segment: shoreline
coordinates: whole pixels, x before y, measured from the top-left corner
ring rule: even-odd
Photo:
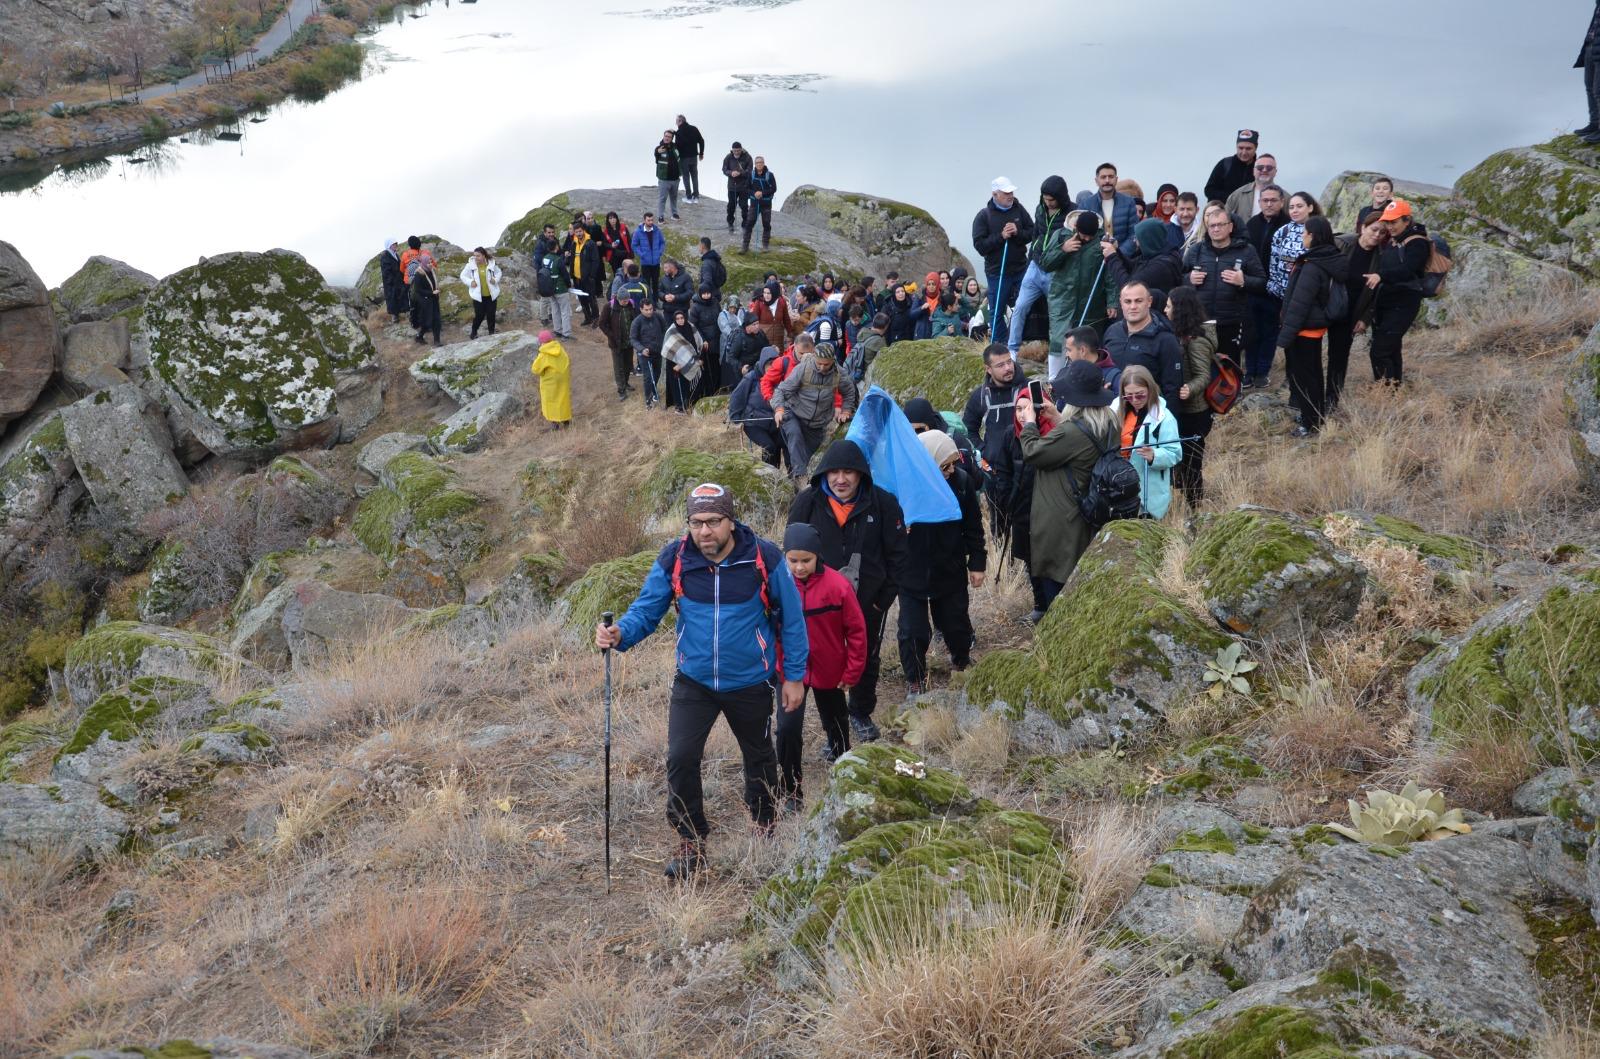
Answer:
[[[366,51],[365,44],[356,38],[401,6],[391,0],[346,0],[344,6],[351,17],[343,19],[324,13],[305,25],[318,27],[314,37],[294,46],[292,42],[251,69],[239,71],[226,81],[192,87],[143,100],[98,105],[87,112],[56,117],[36,110],[32,124],[0,130],[0,183],[37,169],[37,180],[21,185],[25,187],[44,179],[59,166],[116,154],[202,127],[236,120],[248,113],[263,110],[296,95],[295,77],[329,48],[352,43]],[[325,88],[324,95],[353,78],[346,78]]]

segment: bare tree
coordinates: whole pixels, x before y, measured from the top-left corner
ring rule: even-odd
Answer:
[[[142,6],[135,10],[129,10],[112,28],[107,36],[107,51],[120,71],[128,76],[132,85],[137,88],[143,87],[143,78],[155,41],[155,34],[146,11]]]

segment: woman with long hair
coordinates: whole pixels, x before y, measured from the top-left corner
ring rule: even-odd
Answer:
[[[1305,252],[1303,237],[1306,223],[1311,217],[1320,216],[1322,211],[1318,202],[1309,192],[1299,191],[1289,197],[1286,208],[1290,221],[1275,232],[1271,239],[1269,259],[1265,262],[1268,277],[1267,292],[1274,297],[1286,302],[1290,281],[1295,263]],[[1264,387],[1268,384],[1271,367],[1270,359],[1267,364],[1255,366],[1262,369],[1259,374],[1253,373],[1245,377],[1244,388]]]
[[[1030,545],[1033,574],[1041,579],[1041,601],[1046,606],[1057,596],[1090,542],[1091,534],[1076,501],[1087,490],[1091,471],[1101,452],[1119,444],[1119,415],[1110,407],[1114,396],[1105,389],[1100,369],[1087,361],[1072,361],[1058,378],[1059,388],[1054,398],[1064,402],[1059,413],[1048,399],[1035,409],[1025,388],[1017,397],[1015,415],[1022,424],[1020,441],[1024,460],[1035,469]]]
[[[1339,406],[1346,378],[1349,358],[1355,336],[1366,332],[1372,320],[1377,291],[1367,285],[1366,276],[1374,271],[1379,254],[1390,240],[1389,228],[1381,219],[1381,211],[1375,211],[1357,222],[1357,232],[1353,235],[1336,235],[1336,244],[1340,249],[1343,263],[1338,281],[1344,284],[1350,309],[1344,319],[1329,323],[1326,383],[1328,412],[1333,413]]]
[[[1323,216],[1308,216],[1302,226],[1302,254],[1296,259],[1286,296],[1278,344],[1285,352],[1285,368],[1290,390],[1290,401],[1299,413],[1299,424],[1291,434],[1296,437],[1312,436],[1320,430],[1326,411],[1326,398],[1322,354],[1322,340],[1329,330],[1328,307],[1331,286],[1340,280],[1341,263],[1330,222]]]
[[[1120,418],[1120,432],[1123,457],[1130,461],[1139,474],[1141,515],[1153,519],[1163,518],[1170,507],[1171,497],[1170,471],[1180,460],[1179,428],[1174,414],[1168,409],[1150,372],[1141,365],[1130,365],[1120,375],[1118,400],[1112,406]]]
[[[1190,508],[1199,508],[1204,496],[1203,471],[1206,440],[1212,428],[1214,415],[1205,397],[1205,389],[1212,377],[1218,342],[1215,324],[1209,321],[1202,301],[1192,286],[1182,286],[1172,292],[1168,302],[1168,319],[1184,351],[1183,383],[1178,392],[1179,404],[1174,411],[1179,434],[1183,439],[1183,458],[1173,472],[1174,481],[1182,491]]]
[[[601,236],[604,261],[611,266],[613,279],[623,271],[624,261],[632,258],[631,233],[628,227],[615,210],[606,214]]]

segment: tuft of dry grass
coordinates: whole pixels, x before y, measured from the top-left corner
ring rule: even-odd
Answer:
[[[1537,1039],[1534,1046],[1533,1059],[1600,1059],[1600,1032],[1595,1029],[1592,1023],[1563,1022],[1549,1027]]]
[[[1145,813],[1120,803],[1105,803],[1093,807],[1069,829],[1073,871],[1077,885],[1081,916],[1089,925],[1099,925],[1118,909],[1141,883],[1157,852],[1156,836]]]
[[[1444,335],[1444,347],[1457,354],[1481,353],[1522,358],[1540,357],[1566,351],[1600,321],[1600,288],[1583,284],[1574,277],[1563,276],[1518,292],[1504,292],[1500,296],[1480,299],[1456,310],[1456,317]]]
[[[1005,715],[998,711],[988,711],[962,732],[958,740],[950,747],[949,756],[956,769],[965,775],[977,777],[994,777],[1004,772],[1008,764],[1011,741],[1011,723]]]

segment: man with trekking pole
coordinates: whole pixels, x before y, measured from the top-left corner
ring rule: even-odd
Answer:
[[[1015,304],[1020,287],[1028,266],[1028,246],[1035,233],[1035,221],[1015,199],[1016,186],[1006,177],[1000,175],[991,184],[991,198],[975,217],[972,228],[973,245],[982,257],[989,291],[989,314],[992,342],[1006,343],[1009,337],[1005,310]],[[1015,324],[1020,328],[1023,322],[1016,319]]]
[[[740,747],[743,763],[745,803],[759,832],[770,833],[775,813],[776,759],[773,743],[773,701],[775,682],[781,680],[781,708],[790,712],[802,706],[808,657],[806,625],[800,596],[779,548],[736,520],[732,494],[721,484],[702,483],[689,491],[687,501],[688,534],[663,546],[639,594],[615,625],[597,624],[594,641],[600,649],[625,651],[652,634],[670,606],[677,608],[677,666],[669,701],[667,764],[668,793],[667,818],[680,837],[677,853],[667,866],[666,877],[682,883],[703,867],[709,824],[704,813],[701,767],[705,743],[719,714],[725,718]]]

